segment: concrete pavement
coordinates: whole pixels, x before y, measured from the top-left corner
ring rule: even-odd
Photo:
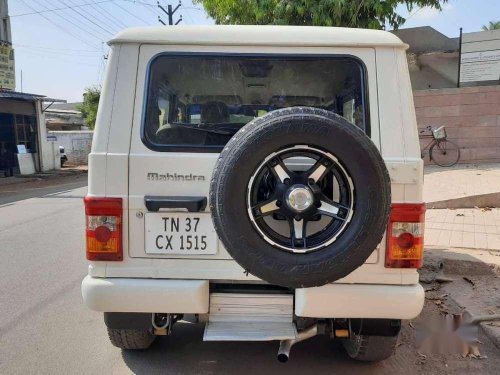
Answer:
[[[500,163],[495,164],[483,164],[479,165],[467,164],[460,164],[449,168],[445,168],[434,165],[426,166],[424,173],[424,201],[429,203],[441,201],[500,192]]]
[[[485,164],[483,165],[460,165],[450,168],[443,168],[435,166],[429,166],[425,167],[424,184],[424,200],[427,204],[425,241],[426,247],[481,249],[495,251],[500,251],[500,208],[495,208],[500,206],[500,164]],[[480,207],[473,207],[482,202],[489,203]],[[447,209],[442,207],[451,207],[454,209]],[[456,207],[470,207],[468,208],[454,208]],[[441,207],[437,209],[431,207]]]
[[[500,209],[495,208],[493,209],[428,209],[426,215],[425,242],[426,246],[449,248],[447,247],[461,248],[482,249],[500,251]]]

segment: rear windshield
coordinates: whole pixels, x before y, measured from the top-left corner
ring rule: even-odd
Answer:
[[[364,85],[364,68],[355,58],[345,57],[231,56],[170,55],[159,55],[151,62],[142,135],[144,143],[152,149],[163,151],[219,151],[240,128],[252,120],[276,109],[295,106],[306,106],[326,109],[341,115],[356,126],[368,132]]]

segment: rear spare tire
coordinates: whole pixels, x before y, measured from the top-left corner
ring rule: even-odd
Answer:
[[[219,156],[212,178],[210,192],[210,205],[215,229],[228,252],[245,270],[272,284],[293,288],[320,286],[344,277],[363,264],[382,239],[387,223],[390,210],[390,180],[385,164],[377,148],[363,131],[343,118],[329,111],[306,107],[292,107],[274,111],[245,125],[228,143]]]

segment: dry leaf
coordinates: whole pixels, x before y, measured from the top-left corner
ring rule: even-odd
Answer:
[[[470,345],[469,348],[469,354],[475,357],[480,357],[481,355],[478,346],[474,345]]]
[[[464,276],[463,278],[466,282],[470,283],[474,288],[475,286],[475,282],[473,280],[469,278]]]

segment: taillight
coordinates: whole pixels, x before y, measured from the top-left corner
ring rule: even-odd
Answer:
[[[105,198],[88,196],[84,198],[86,221],[86,254],[88,260],[101,261],[119,261],[123,260],[122,243],[121,239],[122,233],[122,198]]]
[[[425,204],[392,204],[391,213],[387,231],[387,241],[385,263],[385,267],[390,268],[421,268],[423,261],[423,248],[425,213]]]

